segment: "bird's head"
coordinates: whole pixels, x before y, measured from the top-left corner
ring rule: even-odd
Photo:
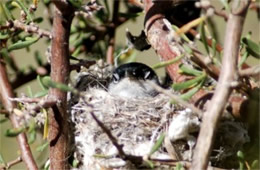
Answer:
[[[109,86],[108,90],[110,94],[128,98],[134,98],[151,97],[156,96],[158,93],[151,85],[148,81],[151,81],[159,85],[160,84],[157,76],[155,72],[148,66],[144,64],[135,62],[130,63],[124,64],[118,67],[114,70],[112,79],[109,85]]]

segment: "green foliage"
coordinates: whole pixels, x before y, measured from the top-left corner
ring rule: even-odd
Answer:
[[[8,137],[15,137],[26,130],[26,128],[24,127],[19,127],[21,128],[16,128],[8,129],[6,130],[5,135]]]
[[[37,42],[40,38],[38,37],[26,37],[25,40],[20,40],[17,42],[13,44],[8,47],[8,52],[12,52],[11,51],[19,49],[28,47],[33,44]]]
[[[260,44],[258,44],[254,42],[248,38],[244,37],[242,40],[243,43],[245,44],[247,52],[253,56],[254,57],[260,59]]]
[[[161,134],[159,138],[151,149],[151,150],[148,155],[149,158],[153,153],[154,153],[161,147],[165,137],[165,134]]]

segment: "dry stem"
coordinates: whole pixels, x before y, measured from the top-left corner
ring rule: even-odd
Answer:
[[[19,128],[20,126],[20,124],[17,119],[15,114],[11,114],[11,113],[15,107],[16,109],[16,103],[12,101],[9,100],[9,98],[13,98],[15,96],[12,89],[10,82],[9,82],[7,73],[5,65],[3,62],[0,62],[0,94],[1,102],[5,108],[9,113],[9,117],[14,128]],[[27,141],[27,138],[25,133],[20,133],[17,137],[17,141],[19,145],[20,150],[22,159],[26,165],[28,169],[32,170],[36,170],[38,169],[30,149],[29,145]]]
[[[247,3],[241,3],[240,8],[242,10],[235,12],[238,14],[230,14],[229,19],[227,23],[225,40],[224,45],[225,49],[224,47],[223,66],[220,75],[219,81],[218,83],[212,100],[210,106],[204,114],[202,123],[195,151],[193,158],[191,169],[197,170],[198,169],[206,169],[208,164],[209,158],[214,140],[216,129],[220,118],[232,91],[231,82],[238,80],[237,69],[237,62],[238,58],[237,57],[239,53],[239,47],[242,30],[245,17],[249,3],[249,1],[242,1]],[[237,9],[235,1],[233,5],[233,10]]]

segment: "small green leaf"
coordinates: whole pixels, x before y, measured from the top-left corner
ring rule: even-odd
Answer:
[[[36,98],[46,96],[48,94],[48,90],[42,90],[44,91],[40,91],[34,94],[35,99]]]
[[[78,91],[72,87],[70,87],[65,84],[59,83],[52,81],[50,77],[46,76],[44,77],[43,77],[42,81],[43,85],[47,86],[48,87],[60,89],[60,90],[68,92],[68,91],[74,93],[78,93]]]
[[[44,165],[44,170],[49,170],[50,168],[50,159],[48,159]]]
[[[246,48],[249,53],[250,54],[254,57],[260,59],[260,45],[247,38],[244,37],[242,40],[242,41],[246,46]]]
[[[193,51],[188,45],[184,44],[183,43],[183,47],[186,53],[191,54],[193,53]]]
[[[168,65],[173,64],[179,61],[184,55],[183,53],[182,55],[178,56],[177,57],[167,61],[162,62],[157,64],[152,67],[154,69],[156,69],[168,66]]]
[[[209,50],[208,44],[207,43],[207,39],[204,26],[204,22],[203,21],[200,25],[200,30],[201,40],[205,48],[208,55],[210,55]]]
[[[135,13],[121,13],[120,11],[119,15],[120,17],[129,18],[127,19],[135,18],[143,14],[143,12]]]
[[[35,57],[36,63],[40,66],[42,66],[43,65],[42,56],[41,56],[39,51],[37,51],[39,50],[35,51],[34,55]]]
[[[206,74],[204,71],[202,75],[201,73],[201,75],[196,77],[196,78],[180,83],[173,84],[172,87],[173,89],[178,91],[181,90],[190,88],[195,85],[202,81],[204,78],[205,80]]]
[[[81,46],[79,46],[75,49],[77,50],[73,50],[75,51],[70,55],[76,57],[80,54],[81,50]]]
[[[44,119],[45,119],[44,124],[43,139],[47,139],[48,135],[49,124],[48,121],[48,114],[46,110],[47,109],[43,109]]]
[[[154,169],[154,165],[152,161],[148,160],[145,160],[144,163],[148,165],[151,169]]]
[[[17,42],[9,46],[8,49],[9,52],[13,50],[15,50],[28,47],[36,42],[41,38],[39,37],[27,37],[26,40],[22,41],[20,40]]]
[[[1,153],[0,154],[0,165],[5,165],[5,162]]]
[[[181,163],[177,163],[175,168],[173,169],[176,170],[185,170],[182,164]]]
[[[6,118],[2,118],[4,119],[0,119],[0,124],[5,122],[9,120]]]
[[[28,141],[29,144],[31,144],[35,142],[36,138],[36,130],[32,130],[34,131],[29,132]]]
[[[179,69],[180,69],[180,73],[188,74],[189,75],[198,76],[202,74],[203,72],[189,67],[184,64],[180,64]]]
[[[43,0],[43,2],[46,6],[47,5],[52,1],[50,0]]]
[[[244,64],[247,58],[248,58],[249,54],[247,51],[245,51],[241,58],[240,62],[239,62],[238,66],[240,69],[243,64],[243,62]]]
[[[5,135],[9,137],[15,137],[26,130],[25,129],[24,127],[19,127],[21,128],[16,128],[8,129],[6,130]]]
[[[33,19],[32,21],[32,17],[29,11],[25,6],[21,0],[16,0],[12,1],[12,4],[16,2],[19,7],[24,11],[27,16],[27,21],[31,21],[32,23]]]
[[[48,86],[44,85],[46,84],[43,84],[42,78],[43,80],[43,77],[39,75],[37,76],[37,80],[40,85],[41,88],[43,88],[41,89],[45,91],[48,90]],[[48,77],[50,78],[49,75]],[[46,75],[45,77],[47,77]]]
[[[74,7],[79,8],[82,6],[82,0],[69,0],[69,1]]]
[[[32,20],[34,21],[32,22],[39,23],[43,22],[43,17],[38,17]]]
[[[251,165],[251,169],[253,170],[254,169],[259,169],[259,161],[258,160],[254,160]]]
[[[77,168],[79,164],[79,161],[77,159],[73,159],[72,163],[72,167]]]
[[[183,40],[189,43],[193,42],[185,35],[187,34],[182,34],[180,35]],[[178,30],[179,32],[179,27],[175,26],[177,25],[172,25],[173,30],[177,32]]]
[[[148,155],[148,157],[149,157],[160,148],[164,140],[165,136],[164,132],[162,135],[161,133],[161,135],[152,148]]]
[[[212,45],[213,57],[217,56],[216,55],[217,49],[216,51],[217,43],[216,41],[213,37],[212,39]]]
[[[244,155],[242,151],[238,151],[237,154],[237,155],[239,162],[239,169],[242,170],[244,169]]]
[[[227,11],[230,13],[230,9],[228,3],[228,1],[226,0],[220,0],[220,1]]]
[[[8,20],[14,20],[14,18],[7,6],[7,3],[2,4],[1,2],[0,4],[0,8],[1,6],[4,15],[7,21]]]
[[[27,86],[27,93],[28,97],[33,97],[33,95],[32,91],[31,86]]]
[[[44,143],[36,148],[36,151],[39,152],[43,152],[45,148],[47,148],[49,144],[49,142],[48,141]]]
[[[182,99],[186,101],[187,101],[195,94],[200,90],[203,85],[206,78],[205,78],[199,83],[201,84],[199,84],[187,92],[183,94],[180,96],[181,98]]]
[[[237,153],[237,157],[242,160],[244,160],[244,155],[242,151],[238,151]]]
[[[6,33],[6,34],[0,32],[0,40],[7,39],[9,38],[9,34]]]

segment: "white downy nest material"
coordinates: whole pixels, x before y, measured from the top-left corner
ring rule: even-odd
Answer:
[[[139,156],[143,156],[147,155],[162,133],[165,133],[170,139],[173,146],[182,160],[190,160],[191,158],[201,122],[198,117],[194,115],[190,109],[184,109],[176,105],[172,105],[168,96],[161,94],[153,98],[133,99],[125,99],[115,96],[110,95],[106,90],[107,82],[111,74],[111,68],[99,63],[84,72],[80,73],[77,78],[78,84],[84,84],[80,89],[84,88],[83,97],[79,98],[72,96],[70,100],[70,104],[71,124],[73,129],[75,149],[73,157],[79,161],[79,169],[101,169],[105,168],[126,169],[132,169],[139,168],[126,161],[122,160],[118,155],[117,149],[112,143],[106,134],[91,116],[91,111],[101,121],[123,147],[124,153]],[[226,160],[235,157],[237,151],[242,148],[245,143],[249,141],[248,134],[246,128],[239,123],[232,120],[225,120],[220,123],[219,129],[210,164],[221,167],[226,167]],[[151,158],[164,159],[172,159],[163,142],[160,149],[153,154]],[[89,77],[97,83],[89,85]],[[81,83],[83,76],[86,83]]]

